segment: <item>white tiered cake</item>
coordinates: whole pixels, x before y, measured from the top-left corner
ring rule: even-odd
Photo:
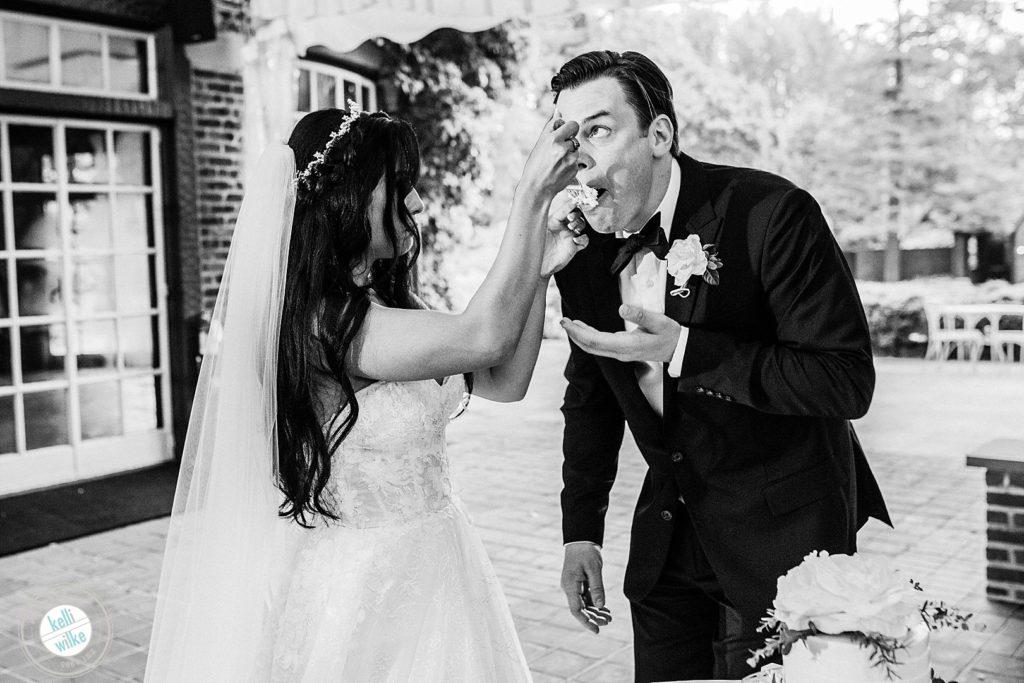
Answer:
[[[785,683],[931,683],[929,632],[928,626],[922,622],[910,629],[904,648],[896,649],[895,655],[897,664],[891,667],[894,676],[888,677],[885,666],[871,661],[872,650],[861,645],[860,641],[848,635],[814,635],[793,644],[791,651],[783,657]]]

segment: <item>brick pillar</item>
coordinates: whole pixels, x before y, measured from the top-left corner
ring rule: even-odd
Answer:
[[[1024,605],[1024,471],[1012,471],[996,469],[989,465],[986,474],[987,498],[987,594],[990,599]]]
[[[243,193],[241,132],[244,92],[241,74],[194,70],[192,95],[195,127],[195,165],[197,177],[197,215],[199,226],[201,257],[200,271],[204,312],[212,312]]]

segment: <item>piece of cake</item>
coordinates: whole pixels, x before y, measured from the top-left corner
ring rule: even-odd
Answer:
[[[590,187],[583,183],[580,184],[567,187],[568,194],[571,201],[579,208],[584,209],[588,209],[596,207],[598,203],[598,191]]]
[[[922,622],[909,629],[903,646],[895,651],[896,664],[890,666],[892,673],[890,677],[884,664],[870,660],[874,650],[864,646],[860,640],[851,635],[813,635],[793,644],[789,653],[783,656],[785,683],[917,683],[931,683],[931,670],[928,626]]]

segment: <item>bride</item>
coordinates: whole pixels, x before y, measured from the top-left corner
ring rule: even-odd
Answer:
[[[452,490],[445,448],[444,428],[471,393],[497,401],[519,400],[525,391],[539,348],[547,278],[587,244],[579,220],[547,226],[551,200],[576,174],[578,124],[549,120],[524,166],[497,259],[463,314],[427,311],[411,291],[410,279],[420,243],[413,216],[424,208],[416,192],[420,158],[413,129],[403,121],[354,109],[313,111],[298,122],[288,142],[267,148],[242,203],[214,314],[189,426],[168,535],[146,672],[146,681],[488,681],[531,680],[507,605],[481,542]]]

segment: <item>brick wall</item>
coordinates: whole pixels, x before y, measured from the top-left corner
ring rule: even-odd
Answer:
[[[202,310],[210,314],[214,306],[243,193],[242,121],[244,104],[244,91],[242,74],[228,67],[224,71],[193,68],[191,78],[191,98],[193,112],[197,218],[199,233]],[[247,35],[251,30],[250,0],[214,0],[213,7],[218,36],[233,33]]]
[[[243,192],[241,135],[244,92],[241,75],[198,70],[194,70],[192,76],[192,99],[194,118],[194,148],[196,173],[197,205],[201,258],[200,270],[202,293],[203,311],[211,312],[214,304]]]
[[[990,467],[986,473],[987,495],[987,594],[991,599],[1024,605],[1024,472],[1001,470]]]

